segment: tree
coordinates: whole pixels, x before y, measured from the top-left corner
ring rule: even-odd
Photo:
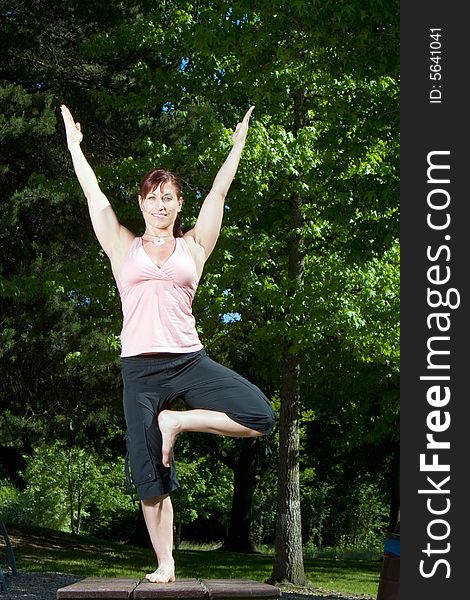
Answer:
[[[30,453],[32,444],[51,435],[86,439],[93,434],[105,443],[111,429],[117,425],[115,393],[119,382],[116,370],[94,360],[99,354],[116,359],[112,333],[116,323],[116,301],[109,272],[94,241],[85,206],[76,186],[63,179],[67,156],[64,148],[63,132],[57,129],[57,108],[64,89],[81,97],[86,71],[89,75],[88,83],[97,82],[103,71],[102,65],[88,63],[78,50],[81,43],[99,27],[92,13],[105,20],[116,13],[90,3],[38,1],[32,3],[19,1],[2,3],[2,51],[0,93],[2,116],[0,120],[0,162],[3,170],[0,241],[3,259],[0,275],[0,299],[3,319],[0,367],[5,384],[0,393],[2,443],[9,447],[19,461],[23,450]],[[81,355],[89,359],[86,368],[78,362]],[[111,401],[103,403],[105,395]]]
[[[79,534],[86,519],[95,508],[99,497],[99,514],[94,517],[105,522],[118,507],[124,511],[129,510],[132,502],[124,490],[124,484],[119,485],[118,480],[124,468],[123,459],[114,464],[108,457],[99,458],[94,452],[56,442],[52,444],[43,444],[35,447],[29,460],[25,475],[27,487],[18,497],[20,515],[16,518],[25,524],[70,531]]]
[[[178,476],[181,486],[173,496],[173,502],[175,514],[175,548],[177,549],[181,541],[181,532],[182,526],[193,522],[198,518],[208,517],[214,509],[221,513],[227,513],[233,489],[232,479],[228,470],[206,455],[194,460],[188,460],[187,456],[194,454],[186,447],[186,452],[180,448],[177,459],[177,466]]]

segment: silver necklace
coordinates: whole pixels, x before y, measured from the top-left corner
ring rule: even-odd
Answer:
[[[173,239],[172,236],[154,236],[150,234],[147,233],[143,235],[145,235],[155,239],[146,240],[151,242],[156,246],[160,246],[164,244],[166,238],[167,239]]]

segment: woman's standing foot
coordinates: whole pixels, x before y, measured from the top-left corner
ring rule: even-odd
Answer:
[[[145,577],[149,582],[156,583],[160,583],[175,582],[174,563],[166,565],[161,565],[152,573],[146,574]]]

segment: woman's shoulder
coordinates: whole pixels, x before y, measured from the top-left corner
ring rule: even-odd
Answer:
[[[186,246],[191,252],[195,252],[198,253],[202,247],[201,245],[197,243],[195,237],[194,233],[194,229],[185,232],[181,238],[179,238]]]
[[[195,241],[194,234],[194,230],[190,230],[184,234],[182,238],[179,238],[182,244],[184,244],[192,257],[196,265],[197,272],[199,278],[201,276],[205,261],[206,260],[204,248]]]
[[[141,237],[134,236],[134,237],[129,236],[127,240],[121,246],[118,252],[115,253],[111,261],[112,270],[116,280],[118,279],[122,269],[123,264],[125,263],[131,252],[141,245]]]

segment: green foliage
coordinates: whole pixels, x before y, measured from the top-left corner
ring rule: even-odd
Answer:
[[[355,548],[357,550],[382,552],[383,547],[383,542],[385,537],[387,522],[387,510],[388,508],[381,497],[378,487],[372,483],[359,486],[357,490],[357,494],[354,500],[348,508],[348,520],[351,525],[345,529],[350,533],[345,534],[344,538],[347,546]]]
[[[4,522],[8,523],[12,522],[19,523],[20,519],[18,514],[19,498],[20,493],[17,487],[8,480],[0,480],[0,517]]]
[[[95,457],[97,469],[97,480],[98,486],[97,493],[90,497],[82,518],[82,528],[84,532],[104,539],[117,540],[123,542],[127,541],[135,531],[138,512],[126,486],[124,475],[125,469],[123,456],[113,460],[104,461],[104,457]]]
[[[0,82],[0,104],[2,111],[0,118],[0,172],[2,176],[2,181],[0,189],[5,199],[15,190],[11,183],[16,179],[20,179],[24,185],[29,175],[27,163],[31,160],[31,156],[37,156],[39,168],[43,163],[43,159],[36,150],[41,143],[45,144],[50,137],[54,134],[56,122],[52,108],[53,96],[48,93],[30,93],[20,85]]]
[[[252,525],[251,529],[253,545],[257,548],[272,547],[275,535],[275,525],[276,515],[273,509],[276,504],[276,465],[272,460],[264,472],[255,494],[254,498],[252,514]]]
[[[184,458],[177,458],[177,473],[181,486],[172,496],[176,524],[189,524],[199,517],[206,518],[214,511],[226,516],[230,508],[230,502],[233,491],[232,477],[228,468],[220,465],[214,466],[214,462],[210,457],[204,456],[192,461]]]
[[[24,478],[27,484],[25,491],[19,492],[11,485],[3,490],[0,498],[7,515],[6,519],[14,524],[21,525],[38,526],[80,534],[83,522],[89,518],[89,531],[93,530],[92,521],[99,522],[102,527],[109,526],[118,513],[120,519],[131,514],[133,508],[129,497],[124,489],[123,480],[124,465],[122,459],[116,463],[107,462],[88,450],[76,447],[68,447],[58,442],[35,447],[29,460]]]

